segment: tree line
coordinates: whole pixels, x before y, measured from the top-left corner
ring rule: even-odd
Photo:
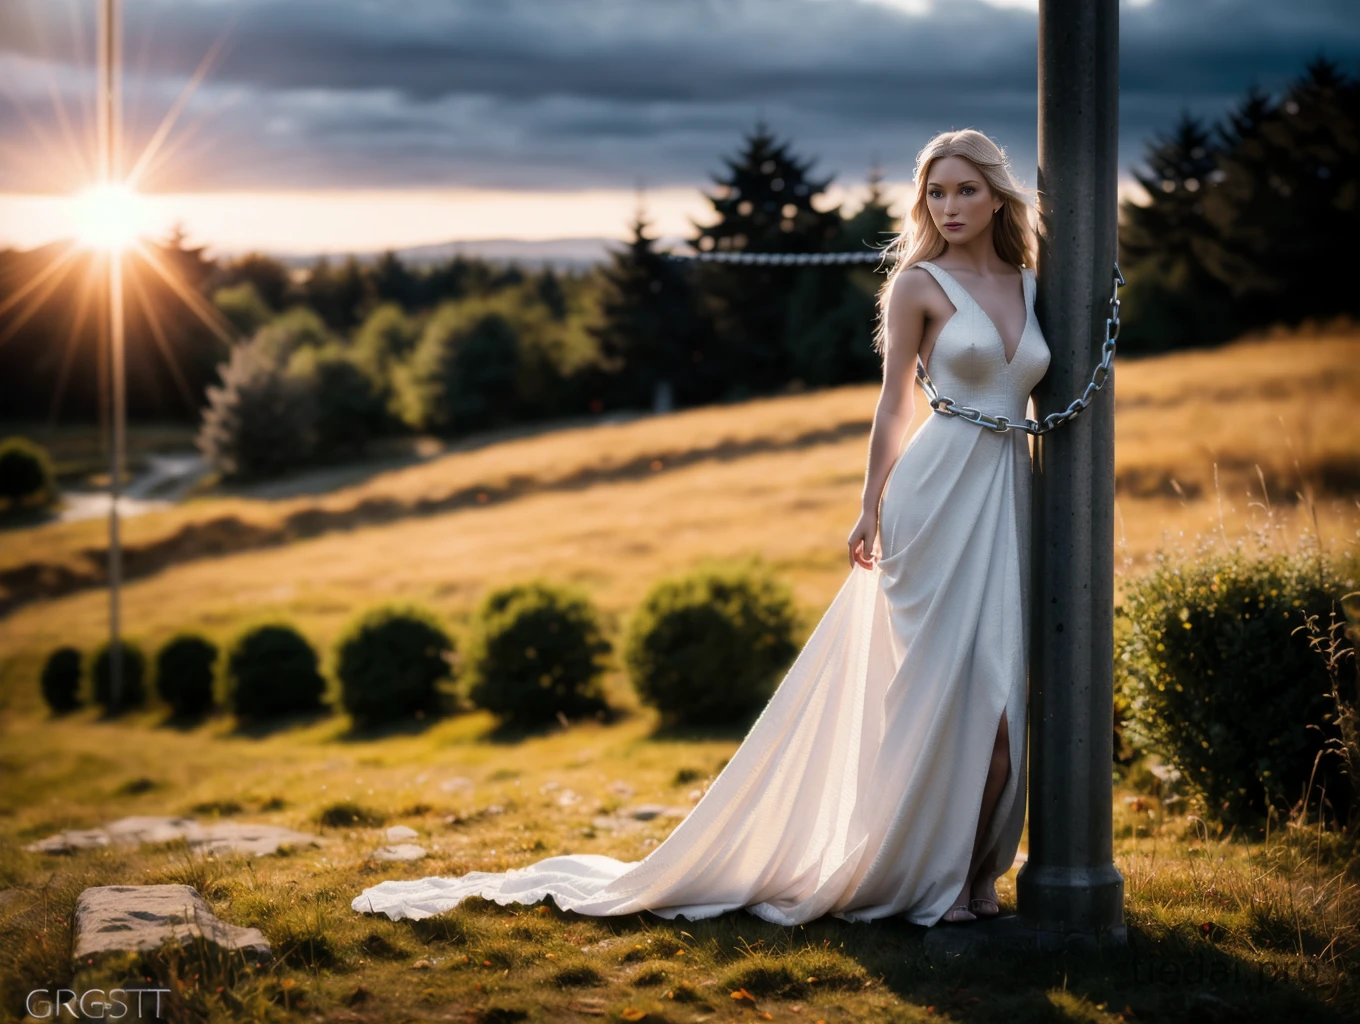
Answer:
[[[150,266],[129,270],[128,407],[133,418],[202,420],[202,442],[228,475],[271,471],[302,460],[357,451],[378,434],[417,431],[451,435],[530,419],[730,401],[786,389],[879,380],[882,366],[870,343],[881,270],[871,265],[755,266],[671,261],[660,251],[640,208],[626,243],[589,271],[538,270],[460,255],[426,267],[409,266],[390,251],[373,262],[322,259],[302,271],[259,253],[215,262],[177,236],[147,248],[150,259],[183,283],[177,290]],[[1184,114],[1168,133],[1152,140],[1135,175],[1147,196],[1120,204],[1120,257],[1127,279],[1121,351],[1127,354],[1218,343],[1257,327],[1354,313],[1354,293],[1341,278],[1349,264],[1340,247],[1357,217],[1360,82],[1320,58],[1276,96],[1253,89],[1216,124]],[[39,289],[31,284],[63,251],[55,246],[29,253],[0,252],[0,399],[7,419],[95,420],[105,408],[107,367],[98,334],[99,278],[91,256],[77,255]],[[825,201],[830,182],[759,121],[704,194],[714,214],[707,226],[693,221],[689,242],[701,251],[830,252],[882,246],[902,227],[873,172],[867,202],[853,214]],[[187,290],[217,323],[212,329],[183,300]]]

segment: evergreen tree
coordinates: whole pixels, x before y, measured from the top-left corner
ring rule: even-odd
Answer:
[[[377,303],[394,302],[407,311],[415,310],[421,298],[421,282],[401,261],[395,253],[389,250],[381,254],[373,269],[373,297]]]
[[[787,344],[792,375],[809,387],[822,387],[882,378],[882,361],[873,348],[872,336],[877,309],[877,292],[881,282],[880,273],[870,264],[801,267],[790,300]],[[845,223],[832,248],[837,251],[869,251],[882,246],[899,230],[882,190],[883,171],[876,165],[868,176],[869,194],[862,208]]]
[[[1123,297],[1129,314],[1120,341],[1127,349],[1154,350],[1221,341],[1235,333],[1231,292],[1206,268],[1221,244],[1216,224],[1207,216],[1205,196],[1217,181],[1217,147],[1210,129],[1199,119],[1184,112],[1170,134],[1158,137],[1146,149],[1145,168],[1133,173],[1149,197],[1145,206],[1127,198],[1121,209],[1120,261],[1129,285]]]
[[[565,320],[567,315],[567,301],[565,292],[557,275],[551,266],[545,266],[541,273],[533,279],[534,292],[539,301],[547,308],[551,317],[558,322]]]
[[[826,251],[841,229],[840,209],[822,212],[812,204],[833,179],[813,179],[808,173],[814,161],[803,162],[791,154],[787,144],[777,141],[762,119],[745,139],[742,151],[734,159],[726,158],[727,174],[715,177],[718,194],[707,196],[719,218],[711,227],[691,222],[698,232],[691,242],[702,251],[735,252],[804,253]],[[722,373],[730,382],[730,397],[774,390],[788,379],[788,361],[785,343],[789,298],[798,276],[796,267],[772,265],[704,264],[698,266],[697,281],[707,312],[714,322]]]
[[[279,260],[260,253],[248,253],[222,266],[219,273],[221,278],[216,282],[218,287],[228,287],[245,282],[252,284],[256,293],[266,305],[275,310],[283,309],[291,299],[292,282],[288,267]]]
[[[604,288],[600,303],[601,322],[590,330],[599,345],[611,386],[610,405],[650,407],[663,411],[670,405],[712,398],[711,381],[703,364],[702,340],[706,334],[695,306],[695,298],[682,266],[654,250],[656,238],[647,234],[647,223],[640,205],[633,226],[633,236],[627,248],[610,252],[611,263],[602,270]]]
[[[1212,209],[1232,258],[1212,267],[1241,298],[1244,309],[1253,322],[1294,321],[1356,311],[1349,253],[1360,222],[1360,81],[1344,76],[1333,62],[1319,58],[1272,104],[1254,92],[1234,114],[1224,131],[1224,150],[1220,163],[1222,180]]]

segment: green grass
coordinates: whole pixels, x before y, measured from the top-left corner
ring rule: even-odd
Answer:
[[[899,920],[853,925],[828,918],[790,929],[767,924],[742,911],[703,922],[668,921],[645,914],[600,918],[474,899],[431,919],[399,922],[351,912],[352,897],[377,880],[513,868],[563,852],[594,852],[639,859],[673,826],[658,818],[627,834],[591,828],[592,816],[627,802],[687,803],[731,753],[740,737],[657,738],[648,713],[558,728],[510,743],[493,741],[494,721],[479,713],[436,721],[420,732],[347,740],[343,720],[325,719],[260,738],[240,736],[221,718],[189,730],[160,726],[154,715],[108,723],[84,711],[61,721],[10,720],[0,773],[0,1012],[14,1012],[30,988],[111,983],[119,968],[160,979],[183,1020],[559,1020],[586,1017],[608,1020],[973,1021],[1295,1020],[1342,1020],[1358,1011],[1356,932],[1360,921],[1356,851],[1337,836],[1300,827],[1281,828],[1264,844],[1249,845],[1162,810],[1155,797],[1121,785],[1116,793],[1116,863],[1126,879],[1126,916],[1140,963],[1110,954],[1004,954],[943,966],[926,958],[922,929]],[[264,969],[213,957],[201,950],[139,958],[75,975],[68,960],[75,899],[90,884],[193,884],[223,920],[263,930],[276,956]],[[137,812],[232,815],[314,831],[328,842],[267,858],[203,857],[179,843],[51,857],[23,852],[22,844],[65,827],[90,827]],[[415,864],[374,864],[366,856],[383,841],[382,826],[412,824],[433,856]],[[1003,906],[1014,906],[1014,870],[1001,880]],[[623,799],[610,786],[621,779],[636,791]],[[557,799],[567,788],[580,798],[564,807]],[[459,776],[472,786],[440,786]],[[1205,980],[1186,979],[1199,964]]]

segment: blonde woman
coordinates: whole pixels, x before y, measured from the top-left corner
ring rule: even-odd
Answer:
[[[944,396],[1014,421],[1027,415],[1030,391],[1048,370],[1049,352],[1034,315],[1033,237],[1027,205],[999,147],[979,131],[962,130],[933,137],[917,158],[915,198],[904,231],[889,247],[899,257],[880,293],[876,347],[884,358],[884,380],[871,433],[862,512],[849,537],[850,574],[743,742],[686,818],[642,860],[626,862],[598,854],[562,854],[518,869],[379,883],[354,898],[353,909],[415,919],[446,910],[470,895],[529,905],[551,895],[560,908],[594,916],[650,912],[665,918],[703,919],[739,908],[786,927],[829,915],[853,922],[899,915],[920,926],[969,921],[999,913],[995,881],[1013,865],[1024,822],[1030,488],[1030,453],[1025,432],[994,432],[954,416],[930,415],[901,448],[914,412],[914,376],[918,360]]]

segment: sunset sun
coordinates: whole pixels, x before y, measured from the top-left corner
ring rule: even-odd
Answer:
[[[118,184],[101,184],[89,188],[76,195],[74,202],[74,219],[79,238],[86,246],[111,251],[121,251],[132,245],[149,226],[148,208],[145,199],[130,187]]]

